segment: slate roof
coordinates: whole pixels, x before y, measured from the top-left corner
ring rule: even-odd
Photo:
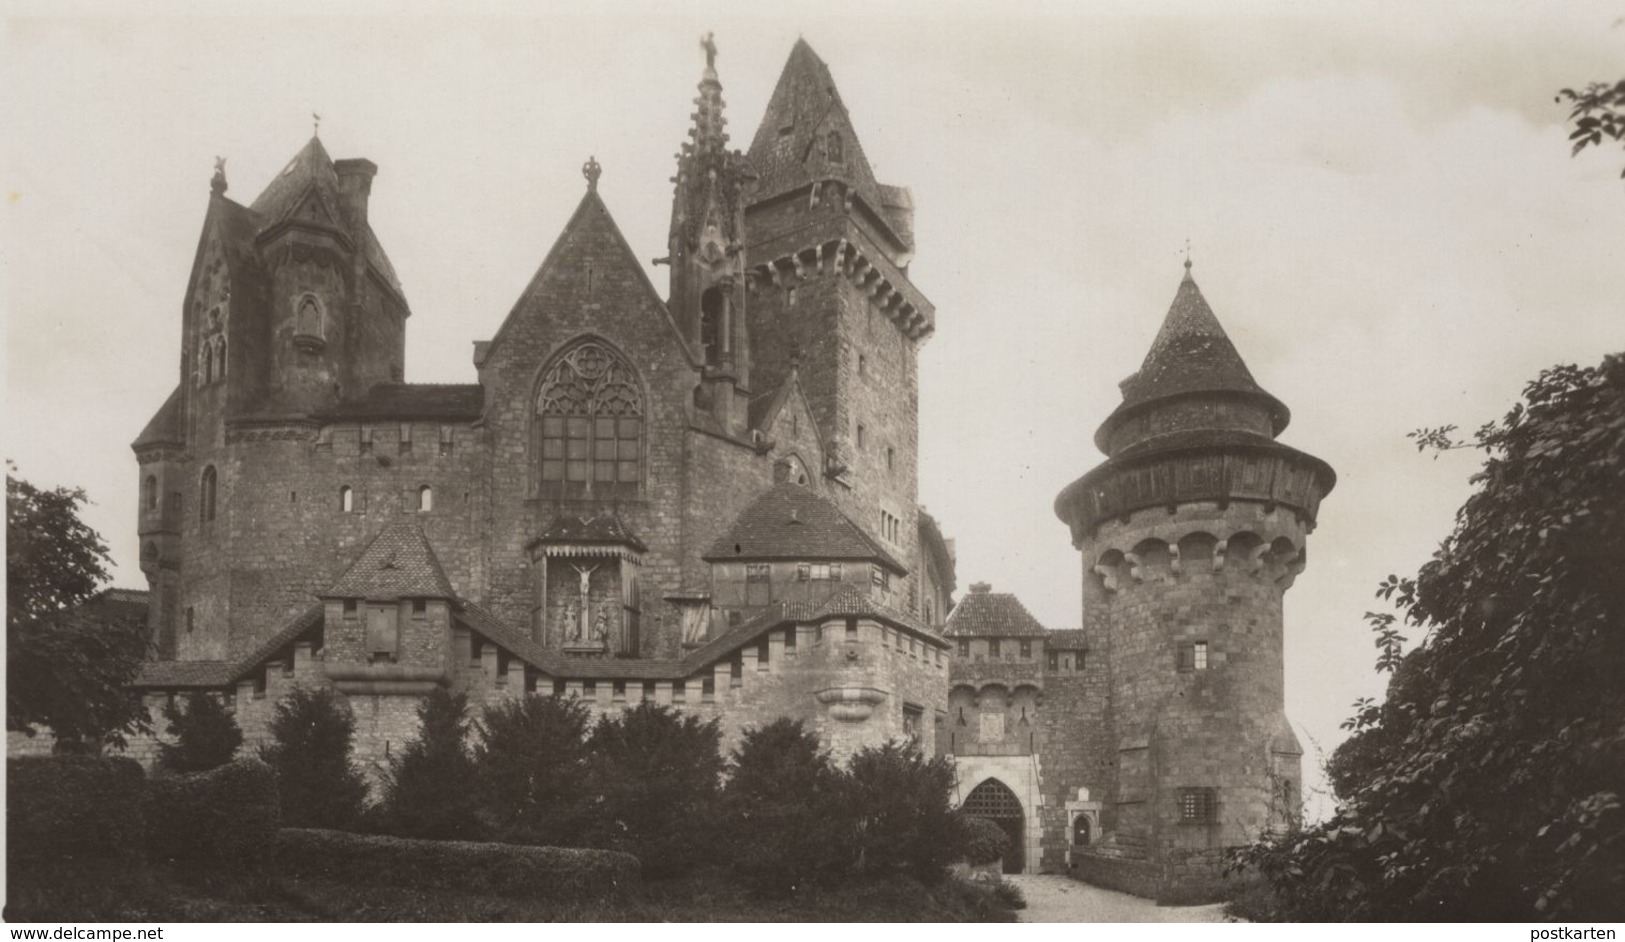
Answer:
[[[918,512],[918,524],[921,546],[930,556],[939,574],[944,580],[944,585],[950,597],[957,586],[957,579],[955,561],[938,523],[933,516],[921,508]]]
[[[423,419],[467,421],[479,418],[483,411],[483,386],[475,384],[379,383],[370,388],[361,398],[338,405],[322,417],[331,420],[392,420]]]
[[[137,449],[160,444],[182,444],[183,438],[181,388],[177,385],[132,444],[132,448]]]
[[[850,184],[859,196],[890,226],[891,217],[835,83],[827,65],[804,39],[798,39],[788,58],[747,154],[759,178],[752,200],[760,202],[810,184],[815,180],[838,179]],[[843,130],[843,160],[827,161],[816,133],[827,126],[824,119],[833,117]],[[903,242],[902,234],[894,232]]]
[[[1109,432],[1124,415],[1154,401],[1188,394],[1217,392],[1238,393],[1263,399],[1271,408],[1275,434],[1284,429],[1290,417],[1286,406],[1258,385],[1197,286],[1188,266],[1168,313],[1139,371],[1122,382],[1123,401],[1096,433],[1096,442],[1104,452]]]
[[[271,181],[249,207],[255,215],[258,233],[262,233],[292,217],[305,202],[308,195],[313,191],[337,224],[348,233],[351,228],[344,225],[343,202],[338,198],[339,184],[333,162],[318,137],[313,137]],[[405,296],[394,269],[369,223],[363,231],[358,248],[397,294]]]
[[[877,560],[898,573],[906,573],[906,569],[828,499],[801,485],[785,483],[771,487],[740,514],[704,557],[709,560]]]
[[[646,545],[613,513],[606,511],[595,516],[561,514],[552,520],[534,543],[600,544],[629,546],[641,552],[646,549]]]
[[[438,560],[419,527],[410,523],[401,522],[389,525],[381,532],[329,590],[320,595],[325,598],[361,598],[378,601],[398,600],[404,598],[456,598],[455,594]]]
[[[943,634],[952,637],[1046,637],[1049,633],[1027,610],[1015,595],[1007,593],[993,593],[989,584],[984,582],[974,584],[948,616]]]

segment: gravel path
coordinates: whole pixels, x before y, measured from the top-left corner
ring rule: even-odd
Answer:
[[[1100,922],[1123,923],[1163,922],[1225,922],[1221,904],[1194,906],[1159,906],[1154,902],[1123,893],[1097,888],[1062,875],[1009,875],[1004,878],[1019,886],[1027,901],[1027,908],[1017,912],[1019,922]]]

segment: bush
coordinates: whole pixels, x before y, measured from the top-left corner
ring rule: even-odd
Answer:
[[[458,890],[530,899],[553,900],[598,899],[637,889],[641,885],[639,861],[631,855],[613,851],[450,841],[431,841],[320,830],[283,829],[277,843],[277,865],[284,875],[314,877],[342,882],[435,890]]]
[[[355,722],[345,697],[328,688],[313,689],[298,687],[278,702],[270,727],[272,742],[261,749],[261,757],[275,772],[284,825],[344,828],[355,826],[361,817],[368,789],[365,780],[350,762]]]
[[[149,783],[147,806],[148,850],[153,860],[177,861],[218,866],[236,866],[263,860],[271,855],[280,821],[276,775],[265,762],[252,758],[238,760],[215,769],[188,774],[157,777]]]
[[[844,803],[841,776],[821,747],[818,737],[806,730],[799,721],[780,719],[763,727],[746,730],[731,759],[732,773],[723,794],[724,819],[729,823],[724,833],[737,875],[755,894],[780,898],[808,885],[837,882],[856,855],[853,846],[852,817]]]
[[[438,688],[422,700],[417,711],[422,726],[419,738],[402,749],[391,763],[384,789],[385,800],[379,816],[381,828],[401,836],[437,839],[473,840],[483,836],[475,811],[475,765],[464,744],[468,730],[467,695]]]
[[[7,759],[7,853],[9,865],[63,859],[138,859],[144,854],[146,779],[141,767],[132,759],[121,757],[50,756]]]
[[[1027,904],[1020,887],[1011,881],[1001,878],[991,884],[992,892],[999,903],[1009,909],[1016,910],[1026,909]]]
[[[222,766],[232,760],[243,741],[242,731],[217,697],[204,692],[191,692],[186,698],[184,710],[178,701],[172,701],[165,707],[164,716],[168,721],[167,732],[177,737],[176,743],[159,743],[159,767],[166,771],[180,773],[200,772]]]
[[[682,872],[711,855],[720,779],[724,766],[720,751],[720,733],[716,719],[707,722],[646,701],[618,715],[599,718],[588,743],[591,789],[601,799],[593,812],[587,844],[634,853],[642,860],[646,876],[662,876]]]
[[[851,758],[846,779],[847,802],[857,818],[855,834],[860,869],[883,872],[903,868],[927,884],[945,878],[948,867],[958,856],[961,840],[949,802],[954,780],[954,769],[945,758],[926,759],[914,742],[892,742],[862,749]]]
[[[475,751],[478,812],[489,833],[500,840],[537,845],[567,845],[580,842],[593,804],[585,743],[589,715],[586,707],[576,698],[533,695],[487,706],[478,725],[482,741]]]
[[[1009,840],[1004,830],[992,820],[970,815],[956,815],[961,837],[961,850],[965,861],[974,866],[987,865],[1000,860],[1008,850]]]

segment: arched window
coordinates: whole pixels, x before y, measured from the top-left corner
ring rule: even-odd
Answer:
[[[600,497],[633,494],[642,480],[641,451],[644,421],[644,404],[638,375],[621,356],[600,342],[590,340],[578,343],[558,355],[543,372],[535,407],[535,438],[538,454],[539,489],[544,492],[583,491]]]
[[[705,362],[712,365],[720,362],[722,350],[720,328],[724,298],[721,287],[713,286],[702,293],[701,300],[700,340]]]
[[[347,485],[342,485],[339,490],[339,505],[342,513],[349,513],[354,511],[354,498],[353,489]]]
[[[433,510],[433,494],[431,486],[427,485],[422,485],[418,491],[418,512],[427,512]]]
[[[211,522],[215,519],[216,511],[217,476],[216,469],[211,465],[204,470],[201,481],[200,490],[200,503],[199,508],[200,522],[205,523]]]
[[[211,342],[205,341],[200,352],[199,385],[207,385],[213,381],[213,364],[214,350]]]
[[[215,364],[215,376],[222,379],[226,376],[226,337],[222,334],[216,337],[214,342],[216,346]]]
[[[844,156],[843,140],[840,132],[831,130],[828,134],[826,140],[826,156],[829,161],[837,163],[843,162]]]
[[[156,475],[148,475],[142,482],[142,506],[148,511],[157,509],[158,503],[158,491]]]

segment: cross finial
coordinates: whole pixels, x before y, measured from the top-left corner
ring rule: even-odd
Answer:
[[[1185,252],[1184,267],[1188,276],[1192,268],[1191,251],[1191,241],[1187,238],[1185,242]]]
[[[589,156],[588,161],[582,165],[582,173],[588,183],[589,191],[596,191],[597,183],[602,171],[601,165],[596,161],[595,156]]]
[[[313,127],[313,136],[319,137],[319,127],[322,116],[312,111]]]
[[[227,188],[227,182],[225,173],[226,157],[216,156],[214,160],[214,172],[211,182],[211,191],[217,195],[223,194]]]

